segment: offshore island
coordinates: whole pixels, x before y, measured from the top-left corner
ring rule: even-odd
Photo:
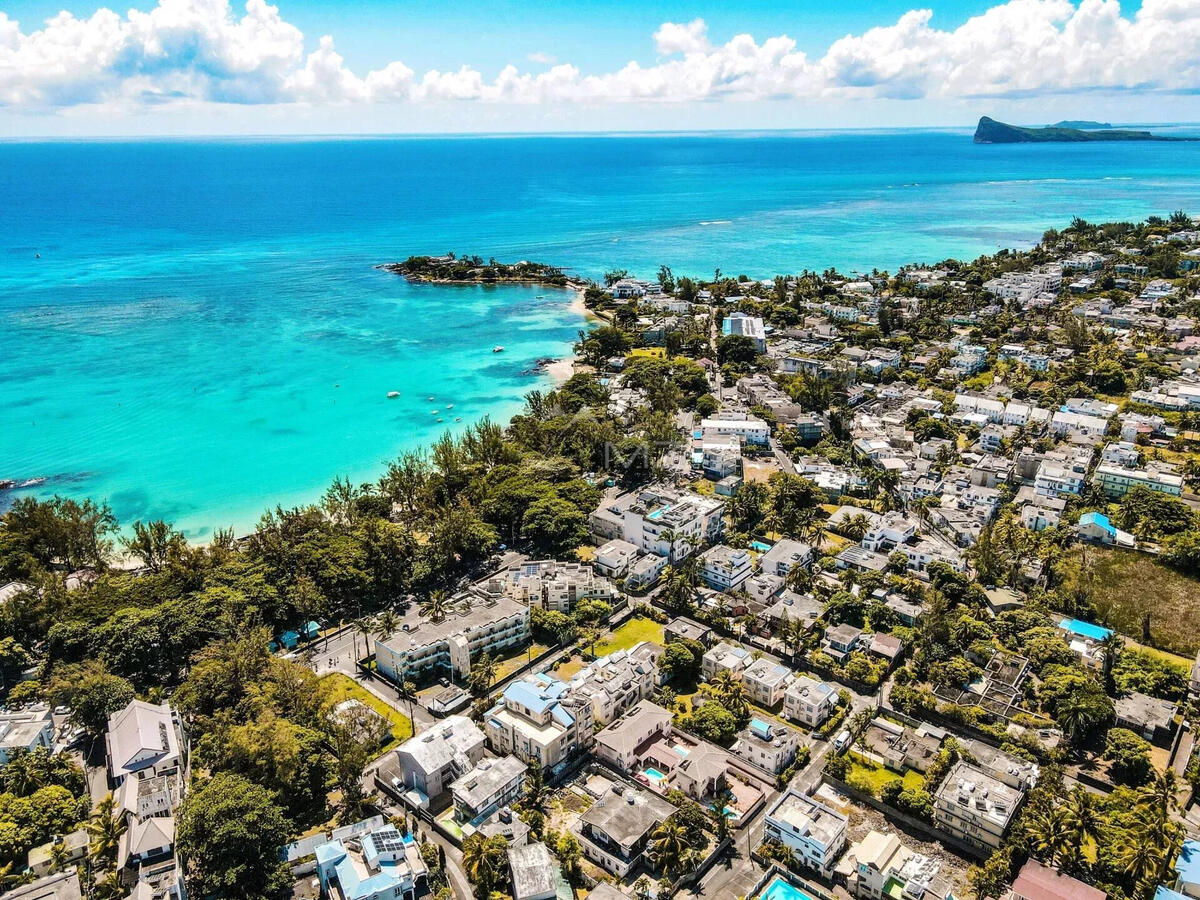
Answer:
[[[134,522],[125,538],[104,502],[18,498],[0,527],[0,870],[14,898],[58,896],[64,882],[104,900],[198,897],[513,900],[739,897],[787,900],[840,897],[1176,900],[1195,895],[1200,762],[1192,728],[1200,703],[1200,224],[1182,211],[1137,223],[1072,221],[1029,248],[860,274],[803,270],[768,277],[608,274],[593,282],[541,263],[501,263],[472,256],[415,257],[384,267],[411,279],[474,285],[516,280],[577,288],[601,322],[580,333],[572,369],[553,389],[532,391],[507,427],[487,420],[393,459],[372,483],[336,480],[313,504],[267,511],[252,534],[193,545],[167,521]]]
[[[1110,124],[1091,122],[1061,122],[1054,126],[1040,127],[1025,127],[1012,125],[982,116],[978,122],[974,137],[974,143],[983,144],[1037,143],[1057,142],[1064,143],[1130,141],[1151,141],[1164,142],[1193,141],[1197,138],[1160,136],[1141,130],[1113,129]]]

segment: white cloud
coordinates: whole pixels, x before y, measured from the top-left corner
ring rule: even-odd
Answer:
[[[551,65],[557,62],[557,58],[552,54],[538,51],[528,54],[526,58],[528,62],[544,65]]]
[[[324,105],[393,102],[475,101],[511,104],[665,102],[790,98],[835,99],[1020,97],[1090,91],[1196,92],[1200,87],[1200,0],[1145,0],[1134,15],[1124,16],[1117,0],[1007,0],[951,30],[934,29],[930,9],[911,10],[894,22],[837,40],[818,57],[801,52],[786,34],[759,40],[745,33],[713,45],[704,20],[662,24],[652,36],[657,60],[650,65],[632,61],[613,71],[589,74],[540,52],[527,60],[550,68],[534,73],[509,65],[493,78],[467,65],[455,71],[417,73],[399,60],[360,76],[350,69],[327,35],[307,54],[305,36],[263,0],[249,0],[240,14],[225,0],[160,0],[149,12],[130,10],[124,17],[104,8],[81,20],[64,11],[29,33],[0,11],[0,106],[30,111],[100,104],[131,107],[193,102]]]

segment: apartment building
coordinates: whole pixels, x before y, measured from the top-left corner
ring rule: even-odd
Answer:
[[[733,548],[723,545],[719,545],[710,548],[701,555],[699,573],[703,579],[712,589],[729,593],[737,590],[753,571],[753,563],[747,550]]]
[[[782,702],[789,687],[796,676],[792,669],[763,656],[749,664],[742,672],[742,683],[747,696],[754,704],[773,709]]]
[[[775,841],[788,848],[797,862],[828,877],[846,843],[848,820],[845,815],[806,795],[793,788],[784,793],[769,810],[766,816],[764,834],[766,839]]]
[[[778,775],[786,770],[796,758],[800,743],[799,733],[787,726],[755,717],[738,735],[731,749],[734,755],[755,766],[773,775]]]
[[[785,694],[783,711],[786,718],[816,729],[827,720],[840,702],[836,689],[830,684],[818,681],[805,674],[800,674],[789,686]]]
[[[952,767],[939,788],[935,797],[934,824],[953,837],[983,849],[996,849],[1001,845],[1004,835],[1013,819],[1024,796],[1023,792],[1000,781],[970,763],[961,760]]]
[[[450,716],[401,744],[395,752],[399,777],[405,789],[414,791],[419,805],[436,804],[455,780],[471,771],[484,757],[485,735],[469,718],[459,715]]]
[[[702,659],[702,675],[705,680],[712,680],[719,672],[728,671],[740,678],[743,671],[751,661],[750,651],[743,647],[722,642],[714,646],[705,653]]]
[[[1181,495],[1183,487],[1183,477],[1173,472],[1155,467],[1140,469],[1114,464],[1107,463],[1097,466],[1093,476],[1094,483],[1104,491],[1108,497],[1115,499],[1121,498],[1135,487],[1141,486],[1151,491],[1177,497]]]
[[[666,486],[655,486],[636,492],[632,492],[602,505],[591,514],[589,523],[593,536],[601,541],[619,538],[644,551],[676,562],[690,554],[696,546],[718,541],[724,529],[724,500],[677,490]]]
[[[611,603],[618,598],[619,592],[615,585],[590,565],[572,562],[561,562],[553,560],[542,560],[525,562],[493,575],[479,586],[490,596],[505,596],[525,605],[568,613],[582,600],[599,600]]]

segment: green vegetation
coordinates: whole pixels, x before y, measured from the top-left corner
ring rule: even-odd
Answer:
[[[1200,647],[1200,581],[1169,568],[1149,555],[1132,551],[1089,548],[1070,551],[1062,559],[1058,571],[1064,593],[1082,592],[1089,596],[1101,621],[1121,632],[1139,637],[1141,642],[1192,657]]]
[[[604,656],[616,651],[631,648],[640,642],[647,641],[663,645],[664,625],[649,618],[634,616],[622,624],[608,637],[595,643],[595,656]]]
[[[320,678],[322,692],[328,705],[334,706],[348,699],[353,699],[373,710],[388,723],[389,735],[386,741],[378,748],[381,753],[392,749],[413,735],[413,726],[410,719],[355,681],[342,673],[331,673]]]
[[[560,269],[546,264],[526,261],[513,264],[500,263],[493,259],[485,261],[479,256],[449,253],[442,257],[422,256],[412,256],[402,262],[387,264],[379,268],[416,280],[437,281],[456,283],[490,283],[513,282],[566,286],[569,282]]]
[[[889,769],[864,758],[858,754],[850,753],[851,763],[845,780],[849,784],[875,796],[880,796],[884,786],[893,781],[899,781],[905,790],[916,790],[924,787],[924,776],[913,770],[908,770],[901,776]]]
[[[1155,136],[1151,132],[1105,128],[1097,130],[1084,130],[1077,128],[1055,126],[1036,128],[1009,125],[984,116],[979,119],[973,142],[996,144],[1015,143],[1125,141],[1164,141],[1187,140],[1182,138]]]

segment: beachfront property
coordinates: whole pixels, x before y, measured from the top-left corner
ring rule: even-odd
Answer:
[[[618,598],[619,592],[615,585],[590,565],[574,562],[562,562],[554,560],[537,560],[524,562],[492,575],[478,586],[490,597],[504,596],[523,604],[570,614],[578,602],[586,600],[599,600],[610,604]]]
[[[836,861],[846,844],[848,820],[845,815],[793,788],[782,795],[767,812],[764,833],[766,839],[775,841],[787,848],[798,863],[829,877]]]
[[[618,784],[589,807],[579,819],[574,829],[586,857],[613,875],[623,878],[642,861],[652,831],[677,810],[675,806],[651,791]]]
[[[767,352],[765,326],[762,318],[738,311],[729,314],[722,322],[722,334],[727,335],[735,335],[749,338],[753,343],[758,353],[762,354]]]
[[[759,706],[774,708],[782,702],[789,686],[796,676],[794,672],[786,666],[762,656],[748,665],[742,672],[742,683],[748,699]]]
[[[445,675],[463,679],[470,673],[472,661],[485,653],[494,655],[525,645],[530,637],[530,607],[506,596],[488,596],[473,590],[456,595],[447,605],[447,609],[440,621],[423,616],[415,605],[406,615],[398,631],[385,638],[374,638],[377,671],[395,683]]]
[[[796,758],[800,744],[799,734],[793,729],[779,723],[753,717],[745,729],[739,732],[731,751],[737,757],[773,775],[778,775],[786,770]]]
[[[399,791],[409,792],[414,805],[421,807],[440,806],[439,802],[455,780],[468,773],[484,758],[485,735],[467,716],[455,715],[447,718],[404,742],[394,751],[401,784],[393,786]]]
[[[1183,477],[1164,467],[1150,465],[1144,469],[1108,463],[1103,463],[1096,467],[1093,477],[1093,483],[1105,492],[1109,498],[1118,499],[1135,487],[1143,487],[1154,492],[1177,497],[1181,495],[1183,487]]]
[[[1024,793],[989,775],[973,764],[960,760],[949,771],[939,787],[935,797],[934,824],[952,837],[981,849],[993,850],[998,848],[1024,797]]]
[[[701,663],[701,670],[703,679],[710,682],[717,674],[723,671],[729,671],[736,677],[740,679],[742,672],[751,661],[750,651],[743,647],[724,642],[715,645],[704,654]]]
[[[701,553],[699,573],[703,580],[714,590],[725,592],[735,592],[750,575],[753,569],[753,564],[748,550],[732,548],[724,545],[717,545]]]
[[[18,752],[30,752],[39,747],[49,748],[53,745],[54,729],[52,715],[48,706],[37,706],[28,709],[0,711],[0,766],[5,764]]]
[[[372,830],[349,837],[336,839],[316,847],[317,876],[325,896],[342,900],[413,900],[428,889],[428,869],[422,858],[415,840],[409,835],[401,835],[394,825],[384,824]]]
[[[477,824],[481,823],[502,807],[512,804],[520,798],[528,766],[516,757],[506,756],[497,759],[485,758],[468,772],[453,781],[450,786],[456,818],[459,822]]]
[[[717,541],[724,530],[724,501],[713,497],[706,497],[660,484],[604,502],[589,516],[589,527],[594,538],[600,542],[619,538],[650,554],[665,558],[673,563],[689,555],[696,546]]]
[[[818,681],[805,674],[801,674],[789,685],[784,698],[783,714],[786,718],[812,728],[817,728],[827,720],[840,702],[839,695],[833,686],[825,682]]]
[[[112,785],[119,787],[128,776],[147,778],[178,773],[182,763],[180,726],[169,703],[153,704],[134,699],[125,708],[114,713],[108,718],[108,728],[105,736],[109,778]]]
[[[953,895],[950,883],[941,873],[941,865],[939,861],[906,847],[896,833],[883,833],[873,829],[860,841],[853,843],[844,858],[838,863],[837,872],[845,877],[847,887],[853,896],[866,900],[951,900]]]

